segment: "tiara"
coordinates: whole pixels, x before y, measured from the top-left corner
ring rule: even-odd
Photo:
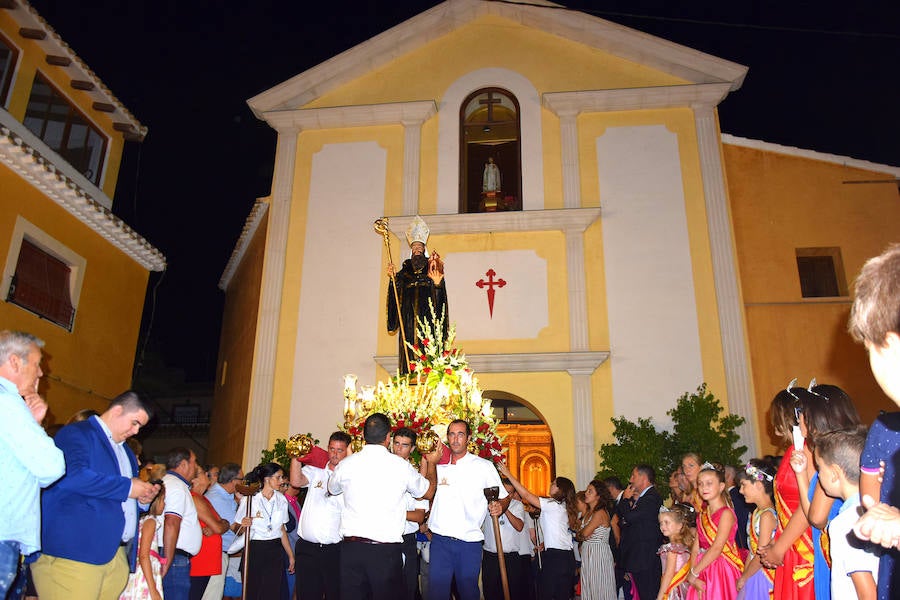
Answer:
[[[680,508],[690,514],[695,512],[695,509],[693,505],[677,502],[672,505],[671,508],[662,505],[659,510],[659,514],[671,512],[676,512],[676,507]]]
[[[764,481],[762,480],[773,481],[775,476],[769,474],[757,467],[751,464],[747,464],[745,468],[745,472],[749,477],[758,481]]]
[[[721,465],[708,462],[704,462],[700,467],[700,471],[710,470],[718,472],[723,472],[724,470]]]

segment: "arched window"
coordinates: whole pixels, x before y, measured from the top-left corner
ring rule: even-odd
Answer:
[[[520,112],[517,100],[509,91],[499,88],[482,88],[469,95],[460,106],[460,194],[459,213],[493,212],[522,209],[521,175]]]

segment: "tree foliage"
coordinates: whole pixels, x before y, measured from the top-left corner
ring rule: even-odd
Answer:
[[[703,383],[694,393],[686,393],[677,399],[676,406],[665,413],[673,420],[672,432],[657,429],[652,418],[639,418],[636,423],[622,417],[612,417],[614,442],[602,445],[599,451],[601,459],[601,469],[597,474],[598,479],[615,474],[626,484],[634,466],[640,463],[647,463],[655,468],[657,475],[657,487],[664,496],[668,494],[668,475],[680,464],[681,458],[686,452],[696,452],[706,460],[733,465],[740,464],[742,454],[747,450],[746,446],[736,446],[740,438],[734,430],[745,422],[742,417],[726,413],[718,400]]]

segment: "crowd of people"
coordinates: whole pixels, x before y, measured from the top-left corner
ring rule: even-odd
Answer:
[[[774,395],[769,412],[781,455],[755,458],[743,467],[724,467],[691,452],[669,476],[671,495],[664,500],[657,489],[654,466],[635,464],[627,486],[614,477],[593,481],[580,493],[569,478],[556,477],[544,498],[527,489],[503,463],[496,465],[469,452],[470,425],[463,419],[450,423],[444,444],[422,456],[417,469],[410,460],[417,434],[409,429],[392,430],[388,416],[376,412],[366,418],[362,451],[349,453],[350,436],[336,431],[326,445],[292,460],[288,473],[276,463],[261,464],[245,476],[239,464],[199,467],[193,450],[173,447],[163,465],[140,464],[129,440],[153,417],[150,407],[131,390],[116,397],[102,414],[84,411],[50,437],[41,426],[48,407],[38,393],[43,341],[25,332],[0,331],[1,466],[7,481],[0,489],[0,598],[89,599],[216,600],[241,596],[256,599],[477,599],[604,600],[723,600],[896,598],[900,593],[897,553],[900,548],[900,490],[895,486],[900,450],[900,416],[883,413],[867,431],[850,397],[837,386],[812,382],[807,388],[792,383]],[[857,281],[849,332],[868,349],[873,374],[885,393],[900,405],[900,244],[866,263]]]

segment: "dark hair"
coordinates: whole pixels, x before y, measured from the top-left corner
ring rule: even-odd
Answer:
[[[124,413],[131,413],[142,410],[148,415],[148,420],[153,417],[153,410],[147,403],[142,400],[136,392],[131,389],[120,394],[112,399],[107,410],[111,409],[116,406],[121,406]]]
[[[263,463],[254,468],[246,477],[246,481],[249,483],[263,483],[264,479],[272,476],[279,472],[284,472],[283,468],[278,464],[273,462]]]
[[[415,446],[417,439],[417,434],[411,429],[407,427],[403,427],[396,429],[393,433],[394,438],[400,437],[404,437],[410,439],[412,445]]]
[[[635,466],[635,468],[638,472],[646,476],[649,483],[655,485],[655,472],[654,468],[650,465],[646,463],[641,463]]]
[[[818,437],[831,431],[853,429],[861,424],[859,415],[850,397],[838,386],[823,384],[815,386],[809,391],[803,390],[798,393],[801,400],[802,415],[807,429],[807,442],[813,450],[817,442]]]
[[[390,422],[387,416],[382,413],[372,413],[366,419],[364,425],[364,438],[367,444],[380,444],[385,441],[390,432]]]
[[[168,455],[167,454],[166,465],[167,469],[172,470],[176,469],[183,461],[190,461],[192,451],[184,447],[176,447],[169,450]]]
[[[773,463],[765,458],[754,458],[749,461],[747,467],[752,467],[772,478],[764,477],[760,478],[749,475],[746,470],[742,471],[744,478],[751,482],[760,481],[763,485],[764,489],[774,504],[774,478],[778,470]]]
[[[568,527],[574,531],[579,529],[575,487],[572,481],[565,477],[558,477],[554,479],[557,489],[555,494],[550,496],[555,500],[564,504],[566,508],[568,520]]]
[[[796,424],[794,409],[799,407],[799,401],[797,396],[792,394],[801,388],[791,388],[791,390],[782,389],[775,395],[770,405],[770,419],[774,432],[785,446],[790,444],[792,439],[792,426]]]
[[[469,436],[471,435],[471,428],[469,422],[463,419],[454,419],[448,426],[448,431],[450,426],[459,423],[464,424],[465,426],[466,435]]]
[[[615,488],[620,491],[624,489],[621,480],[616,476],[609,476],[602,479],[603,483],[607,485],[607,486],[611,486]]]
[[[614,502],[608,489],[605,483],[596,479],[591,481],[588,485],[594,489],[598,497],[597,506],[593,509],[603,509],[607,511],[608,515],[612,516],[614,508]]]
[[[868,342],[877,347],[883,347],[888,332],[900,333],[900,244],[892,244],[882,254],[867,261],[862,268],[855,282],[855,298],[851,308],[848,329],[852,337],[858,342]]]
[[[329,442],[335,441],[344,443],[349,446],[353,438],[348,433],[341,431],[336,431],[331,434],[329,438]]]
[[[860,477],[859,463],[861,454],[865,445],[866,437],[866,431],[864,427],[858,427],[853,429],[828,432],[818,437],[816,451],[821,462],[834,465],[840,468],[849,482],[853,484],[858,484]]]
[[[226,483],[226,484],[237,478],[241,468],[238,464],[232,462],[228,462],[221,465],[218,480],[219,484]]]

